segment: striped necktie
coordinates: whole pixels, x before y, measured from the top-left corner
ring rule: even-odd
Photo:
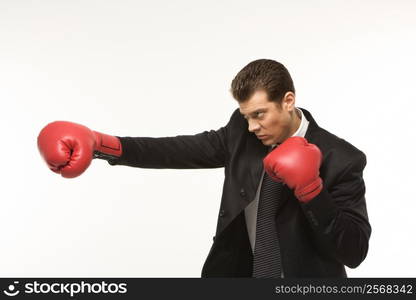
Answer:
[[[260,194],[258,207],[256,229],[256,236],[253,263],[253,277],[260,278],[281,278],[281,262],[280,249],[275,219],[282,188],[282,183],[279,183],[272,180],[265,171],[263,178]]]

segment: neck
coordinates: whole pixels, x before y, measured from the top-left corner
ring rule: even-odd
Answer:
[[[295,107],[295,109],[292,113],[292,117],[293,119],[291,128],[289,137],[290,136],[291,136],[299,129],[301,122],[301,113]]]

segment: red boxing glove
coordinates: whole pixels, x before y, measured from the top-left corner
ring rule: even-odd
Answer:
[[[49,124],[44,127],[39,134],[37,142],[40,153],[51,170],[67,178],[72,178],[81,175],[87,169],[91,162],[93,157],[96,158],[113,159],[121,156],[122,150],[120,140],[116,137],[93,131],[82,125],[70,122],[61,121],[57,121]]]
[[[308,202],[320,193],[323,187],[322,180],[319,175],[319,170],[322,159],[322,155],[320,150],[316,145],[308,143],[306,139],[301,137],[290,137],[279,146],[268,154],[263,160],[264,168],[267,173],[273,180],[287,184],[290,188],[294,190],[295,195],[300,202]]]

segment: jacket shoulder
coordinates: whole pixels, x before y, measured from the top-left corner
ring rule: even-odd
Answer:
[[[363,151],[362,151],[344,139],[339,137],[318,125],[310,112],[305,109],[301,108],[306,118],[309,120],[310,124],[305,137],[308,141],[317,145],[323,153],[324,157],[334,156],[339,162],[339,163],[355,161],[361,162],[363,169],[366,163],[366,157]]]
[[[332,133],[325,129],[318,127],[314,133],[314,139],[318,145],[319,144],[325,150],[333,150],[339,152],[340,155],[347,156],[365,156],[364,152],[359,149],[344,139]]]
[[[316,128],[311,136],[310,142],[316,144],[321,151],[323,156],[323,158],[321,170],[324,176],[328,176],[334,180],[339,179],[352,172],[362,173],[367,163],[366,155],[359,149],[344,139],[322,128]]]

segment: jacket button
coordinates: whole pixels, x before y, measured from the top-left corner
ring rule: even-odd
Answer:
[[[240,196],[243,197],[247,196],[246,195],[246,193],[244,189],[242,187],[240,191]]]
[[[219,216],[222,217],[225,215],[225,210],[223,209],[221,209],[219,213]]]

